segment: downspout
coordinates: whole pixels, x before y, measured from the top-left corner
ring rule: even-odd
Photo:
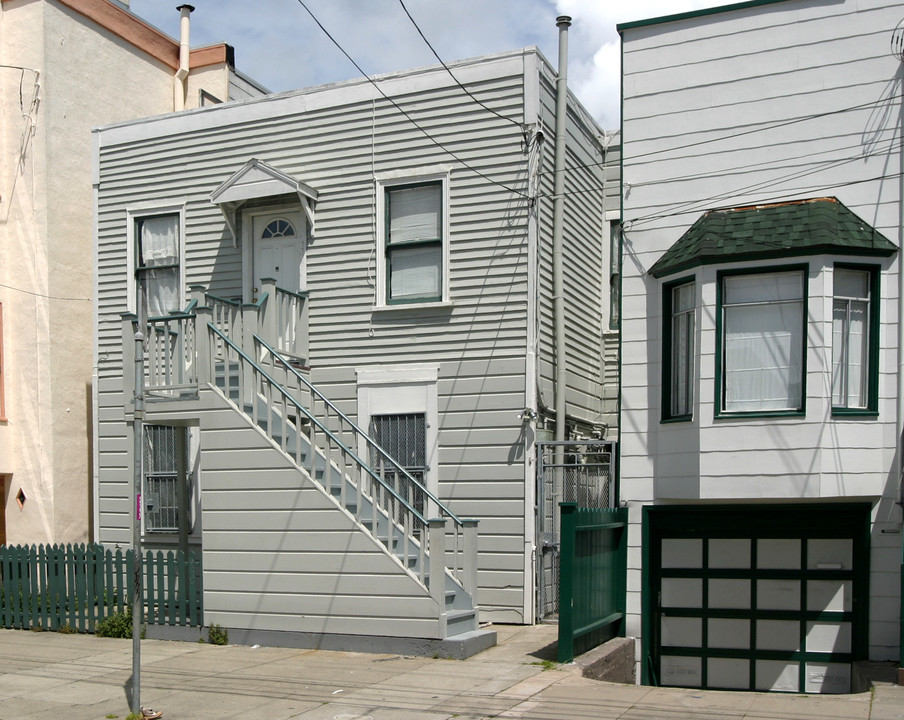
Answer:
[[[179,66],[175,74],[173,83],[174,103],[174,111],[181,111],[185,109],[186,87],[186,82],[189,72],[190,46],[189,42],[190,34],[190,14],[195,8],[187,3],[176,8],[180,11],[180,35]]]
[[[552,253],[553,271],[553,307],[555,335],[555,414],[556,422],[555,439],[559,442],[566,440],[566,392],[567,372],[563,267],[563,228],[565,176],[567,78],[567,37],[572,18],[564,15],[558,17],[556,22],[559,29],[559,45],[558,72],[556,84],[556,123],[554,169],[553,241]],[[561,468],[564,457],[563,446],[556,446],[555,464]]]
[[[898,282],[897,350],[898,356],[896,391],[897,410],[896,415],[897,464],[899,492],[897,500],[904,511],[904,390],[901,385],[904,380],[904,261],[904,142],[899,153],[899,223]],[[902,552],[900,569],[899,618],[899,659],[897,677],[897,685],[904,685],[904,528],[902,528]],[[900,131],[904,134],[904,101],[899,110],[900,122]],[[899,82],[904,83],[904,70],[899,69]],[[904,52],[898,52],[898,59],[904,62]]]

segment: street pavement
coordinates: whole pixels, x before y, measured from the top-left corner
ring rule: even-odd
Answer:
[[[493,718],[539,720],[623,719],[628,720],[895,720],[904,719],[904,688],[890,683],[876,683],[870,692],[830,696],[706,691],[613,684],[583,678],[575,665],[549,666],[556,626],[540,625],[531,627],[495,626],[500,644],[465,661],[406,656],[291,649],[271,647],[224,646],[150,639],[141,642],[141,704],[162,711],[164,720],[235,718],[270,720],[476,720]],[[0,630],[0,720],[124,720],[128,713],[132,656],[131,641],[44,632]]]

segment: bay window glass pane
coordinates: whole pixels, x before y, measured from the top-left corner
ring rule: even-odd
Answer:
[[[845,408],[866,408],[868,403],[869,301],[869,272],[849,269],[836,268],[834,273],[833,330],[832,348],[833,356],[832,383],[833,406]]]
[[[803,369],[802,365],[804,336],[803,315],[803,272],[793,272],[724,277],[723,321],[724,411],[768,411],[801,409],[802,405]]]
[[[671,401],[670,414],[674,417],[689,415],[692,411],[693,390],[694,324],[694,283],[688,283],[672,289],[672,332],[671,385],[670,391]]]
[[[425,246],[391,248],[389,260],[390,288],[390,299],[396,300],[435,299],[441,297],[441,262],[442,250],[441,245],[432,244]]]

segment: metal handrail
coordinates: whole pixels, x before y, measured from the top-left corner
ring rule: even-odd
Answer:
[[[415,478],[366,433],[327,398],[289,362],[263,340],[255,334],[255,339],[270,355],[278,360],[284,369],[292,374],[303,384],[321,401],[350,427],[355,435],[362,439],[393,467],[393,471],[403,476],[439,508],[442,514],[450,519],[457,525],[462,526],[462,520],[454,513],[433,493]]]
[[[406,507],[419,520],[426,526],[427,520],[389,485],[366,463],[358,457],[357,453],[346,445],[328,428],[322,423],[284,388],[281,383],[274,379],[225,334],[210,322],[207,327],[222,339],[224,343],[233,349],[241,359],[248,363],[287,400],[300,411],[326,435],[344,452],[348,454],[366,473]],[[456,519],[460,525],[461,520]]]

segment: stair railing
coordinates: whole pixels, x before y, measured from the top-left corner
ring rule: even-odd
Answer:
[[[289,359],[283,356],[261,338],[255,336],[255,356],[271,376],[278,378],[282,386],[296,392],[300,403],[319,416],[321,425],[329,428],[331,433],[344,447],[357,448],[368,461],[360,461],[359,471],[363,482],[358,483],[359,488],[371,476],[378,477],[380,481],[377,489],[388,486],[393,490],[387,501],[386,511],[394,518],[393,502],[398,498],[409,508],[421,508],[431,515],[436,514],[439,524],[429,521],[434,533],[445,533],[449,539],[444,563],[473,598],[476,585],[476,544],[477,520],[460,518],[434,494],[384,450],[374,439],[349,418],[297,369]]]
[[[269,438],[316,482],[330,494],[366,528],[369,523],[371,534],[410,571],[409,560],[415,561],[417,577],[442,608],[446,583],[442,580],[429,582],[427,577],[442,578],[447,567],[473,599],[476,586],[476,520],[461,520],[425,488],[421,487],[443,516],[430,521],[357,453],[355,446],[341,437],[343,431],[358,437],[367,436],[319,392],[284,358],[258,337],[255,343],[271,359],[261,365],[210,321],[210,308],[197,308],[200,322],[209,332],[199,334],[199,356],[209,358],[201,382],[213,382],[217,375],[217,363],[224,367],[221,389],[228,399],[238,398],[240,406],[250,402],[249,418],[259,427],[266,425]],[[322,418],[306,406],[283,381],[288,377],[299,380],[327,410]],[[384,464],[416,485],[416,481],[381,449]],[[223,353],[219,358],[209,350],[213,347],[221,348]],[[282,368],[282,378],[273,377],[276,368]]]
[[[196,393],[198,389],[195,315],[194,304],[190,304],[185,311],[147,318],[145,331],[145,350],[144,355],[145,389],[152,396],[170,398]],[[122,315],[124,338],[133,337],[138,331],[138,317],[130,313]],[[132,343],[124,342],[124,375],[133,376],[134,348]]]

